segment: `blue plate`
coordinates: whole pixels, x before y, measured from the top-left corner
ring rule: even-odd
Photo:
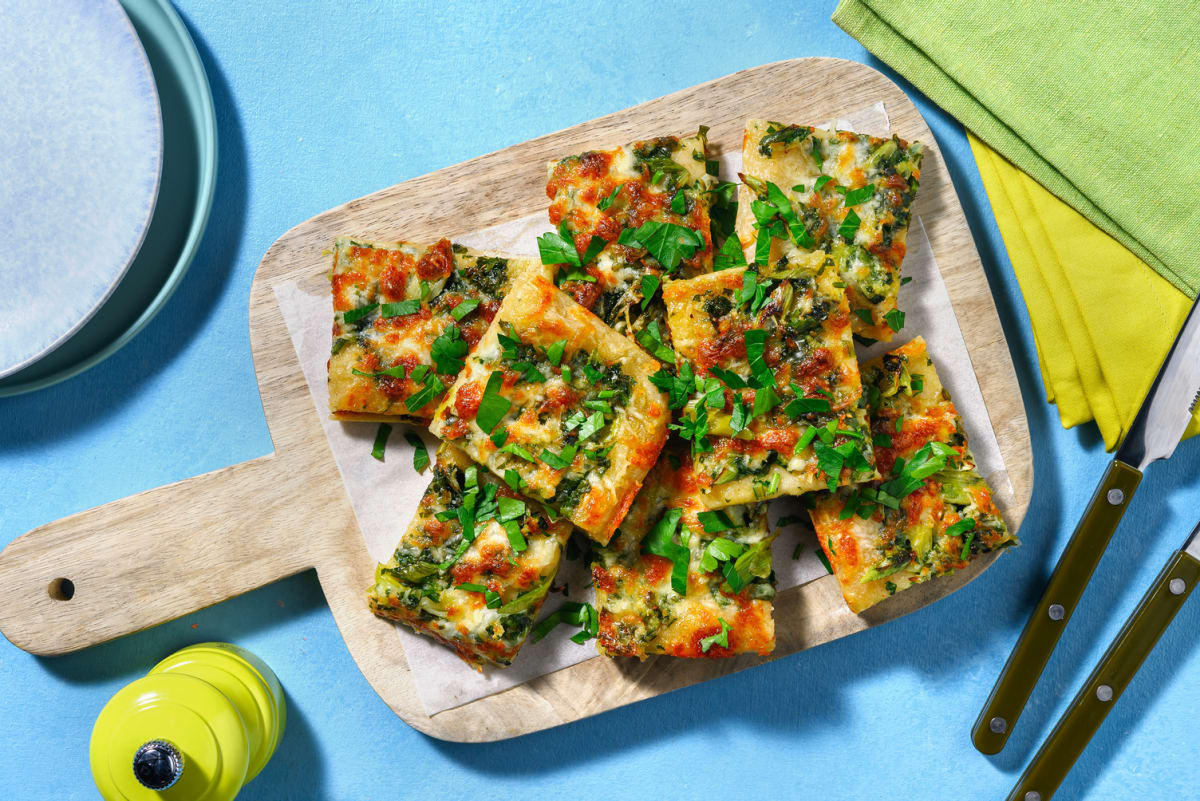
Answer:
[[[116,0],[56,0],[52,3],[15,3],[0,11],[0,27],[6,31],[8,57],[0,61],[0,95],[5,99],[0,130],[0,173],[5,179],[0,196],[0,273],[5,288],[0,294],[0,378],[39,360],[74,334],[110,296],[136,255],[148,228],[158,192],[162,152],[162,132],[156,88],[147,57],[129,19]]]
[[[208,219],[214,191],[217,162],[216,122],[210,88],[196,48],[178,15],[166,0],[121,0],[139,38],[152,71],[161,109],[162,137],[161,185],[162,189],[135,259],[103,303],[72,336],[34,363],[0,379],[0,396],[19,394],[54,384],[97,364],[125,344],[149,322],[171,296],[191,262]],[[71,220],[63,220],[55,241],[54,258],[69,258],[71,249],[87,246],[73,235]],[[37,243],[16,242],[6,249],[34,247]],[[40,270],[56,270],[53,262],[40,261]],[[97,5],[94,0],[80,0],[89,7]]]

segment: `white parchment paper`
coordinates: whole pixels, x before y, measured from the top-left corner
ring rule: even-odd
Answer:
[[[370,556],[380,562],[387,561],[416,509],[429,479],[413,469],[413,450],[402,434],[411,429],[423,437],[432,455],[437,443],[425,430],[396,424],[382,463],[371,457],[371,448],[379,424],[339,422],[328,418],[327,360],[329,356],[331,300],[327,276],[321,274],[275,286],[274,291],[320,419],[356,515]],[[903,274],[914,279],[900,289],[899,305],[906,313],[905,327],[895,341],[858,350],[864,362],[918,335],[924,336],[941,378],[961,413],[980,472],[1002,494],[1011,494],[1011,487],[964,340],[920,218],[915,216],[909,232]],[[422,705],[429,716],[597,656],[593,641],[578,645],[568,640],[574,629],[561,626],[538,643],[527,642],[511,668],[477,673],[446,648],[398,623],[396,628]],[[827,573],[818,558],[816,538],[805,525],[790,524],[774,544],[773,557],[779,591],[818,579]],[[460,243],[475,248],[536,256],[536,237],[550,228],[544,214],[537,214],[455,238]],[[565,598],[591,602],[590,576],[582,559],[564,559],[552,592],[541,614],[552,612]],[[839,128],[884,136],[890,135],[889,119],[881,102],[826,123]],[[772,502],[770,519],[774,526],[781,517],[802,514],[796,498],[782,498]],[[722,155],[722,176],[735,176],[741,165],[740,151]]]

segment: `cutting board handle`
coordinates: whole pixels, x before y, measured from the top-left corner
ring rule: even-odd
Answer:
[[[296,534],[312,523],[310,505],[288,496],[285,459],[270,455],[128,497],[45,525],[20,536],[0,553],[0,630],[16,646],[39,655],[68,653],[161,623],[311,567],[310,550],[298,546]]]

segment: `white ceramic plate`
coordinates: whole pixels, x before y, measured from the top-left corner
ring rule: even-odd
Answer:
[[[0,60],[0,218],[0,378],[29,365],[64,342],[92,316],[116,287],[141,245],[157,199],[162,161],[162,123],[155,81],[140,41],[118,0],[31,0],[0,4],[0,29],[6,33],[5,57]]]

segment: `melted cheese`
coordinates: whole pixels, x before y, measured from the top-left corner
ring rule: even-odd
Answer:
[[[430,246],[401,242],[389,244],[363,243],[343,237],[336,240],[331,280],[333,299],[333,346],[329,364],[330,412],[338,419],[403,419],[427,424],[443,392],[425,392],[426,403],[410,410],[405,402],[420,393],[429,379],[413,380],[414,370],[435,368],[431,353],[434,341],[454,326],[462,339],[472,346],[487,327],[514,277],[527,272],[546,272],[540,263],[532,259],[477,253],[443,240]],[[346,312],[404,301],[420,304],[415,312],[384,318],[379,307],[348,323]],[[450,314],[461,302],[479,302],[477,307],[458,321]],[[453,372],[437,378],[443,387],[453,382]]]
[[[467,473],[473,463],[465,453],[445,443],[439,448],[432,481],[389,563],[377,566],[375,583],[367,590],[368,607],[377,615],[402,622],[454,649],[462,659],[477,668],[487,664],[504,667],[512,662],[533,625],[558,566],[571,526],[566,520],[555,520],[541,505],[525,500],[525,511],[513,520],[527,547],[517,552],[505,527],[497,520],[494,502],[492,518],[474,523],[474,540],[464,543],[462,523],[455,515],[469,491]],[[476,472],[476,511],[484,509],[484,498],[517,497],[503,483],[481,471]],[[461,588],[465,584],[485,587],[497,596],[489,608],[486,593]]]
[[[597,649],[609,656],[633,656],[642,659],[651,654],[691,657],[722,658],[745,652],[768,654],[775,648],[772,603],[774,592],[773,572],[753,577],[735,594],[720,571],[705,571],[702,564],[707,547],[719,537],[764,554],[769,563],[772,535],[767,522],[767,505],[762,502],[723,509],[735,527],[718,533],[706,533],[697,515],[706,509],[697,492],[691,469],[685,458],[679,470],[664,461],[655,468],[622,526],[610,544],[596,550],[592,568],[600,630]],[[686,592],[680,595],[672,586],[670,559],[642,552],[642,538],[669,507],[682,509],[680,529],[674,540],[687,543],[689,553]],[[725,628],[727,646],[714,641],[705,646],[706,637],[720,636]]]
[[[647,471],[652,467],[666,437],[669,412],[663,395],[648,379],[660,366],[627,339],[611,330],[540,276],[514,287],[436,414],[431,429],[434,434],[456,444],[499,477],[512,473],[519,478],[521,491],[554,507],[599,542],[607,542],[632,502]],[[499,394],[508,408],[494,430],[483,431],[478,422],[478,411],[492,374],[504,377]],[[550,349],[563,349],[557,365],[549,356]],[[560,469],[554,466],[560,458],[568,464]],[[517,338],[506,345],[500,338]]]
[[[850,296],[853,331],[861,336],[890,342],[893,332],[884,318],[896,305],[911,209],[918,188],[923,147],[920,143],[908,143],[898,138],[882,139],[845,131],[832,131],[751,119],[746,126],[743,142],[743,169],[746,176],[776,184],[788,197],[815,242],[814,247],[829,253],[834,258]],[[750,206],[756,195],[745,183],[739,189],[739,206],[736,229],[743,246],[752,248],[757,235]],[[838,232],[851,209],[844,204],[845,192],[870,186],[874,191],[869,198],[851,207],[861,222],[849,241]],[[790,130],[795,135],[788,141],[763,144],[764,139]],[[819,191],[814,188],[821,175],[831,178]],[[860,310],[871,318],[869,323],[857,316]],[[814,157],[814,146],[821,159]]]
[[[684,281],[671,281],[664,290],[670,327],[677,351],[696,366],[697,375],[705,376],[712,367],[732,372],[748,384],[752,377],[745,340],[748,329],[766,332],[764,359],[774,380],[774,391],[781,401],[774,409],[754,418],[740,433],[733,430],[734,403],[740,397],[746,410],[752,409],[758,389],[726,389],[724,405],[716,409],[702,396],[692,399],[682,414],[695,419],[702,403],[707,421],[707,451],[694,451],[695,465],[705,501],[712,508],[806,492],[825,486],[831,478],[820,471],[818,453],[828,434],[797,451],[795,447],[811,426],[820,429],[832,425],[831,448],[854,440],[866,467],[857,471],[845,466],[834,479],[839,485],[874,477],[865,411],[860,404],[862,390],[849,319],[849,306],[831,262],[823,253],[789,252],[756,273],[758,285],[770,282],[760,309],[740,299],[747,269],[730,269]],[[829,410],[790,416],[787,405],[799,397],[826,404]]]
[[[891,441],[889,446],[876,446],[876,456],[880,472],[890,477],[897,459],[909,460],[929,442],[944,443],[957,453],[955,464],[925,479],[917,490],[900,499],[898,510],[875,504],[866,516],[845,512],[851,502],[859,512],[860,489],[846,487],[819,495],[812,513],[814,528],[852,611],[859,612],[909,586],[961,569],[977,555],[1016,544],[993,500],[989,486],[976,471],[956,409],[941,384],[921,338],[862,366],[874,435]],[[955,524],[967,519],[975,521],[974,530],[953,533]],[[879,480],[869,486],[876,489],[885,483]]]
[[[604,151],[590,151],[548,164],[547,194],[551,199],[549,218],[555,226],[566,225],[581,253],[596,235],[606,243],[593,263],[585,266],[593,281],[565,280],[561,287],[613,329],[632,337],[665,315],[661,299],[657,294],[647,300],[643,294],[643,278],[650,275],[660,279],[671,273],[689,276],[711,271],[713,255],[709,217],[709,190],[715,181],[706,172],[706,142],[703,133],[691,138],[662,137]],[[677,224],[697,232],[704,245],[672,270],[667,270],[646,249],[618,244],[622,230],[635,229],[649,221]]]

